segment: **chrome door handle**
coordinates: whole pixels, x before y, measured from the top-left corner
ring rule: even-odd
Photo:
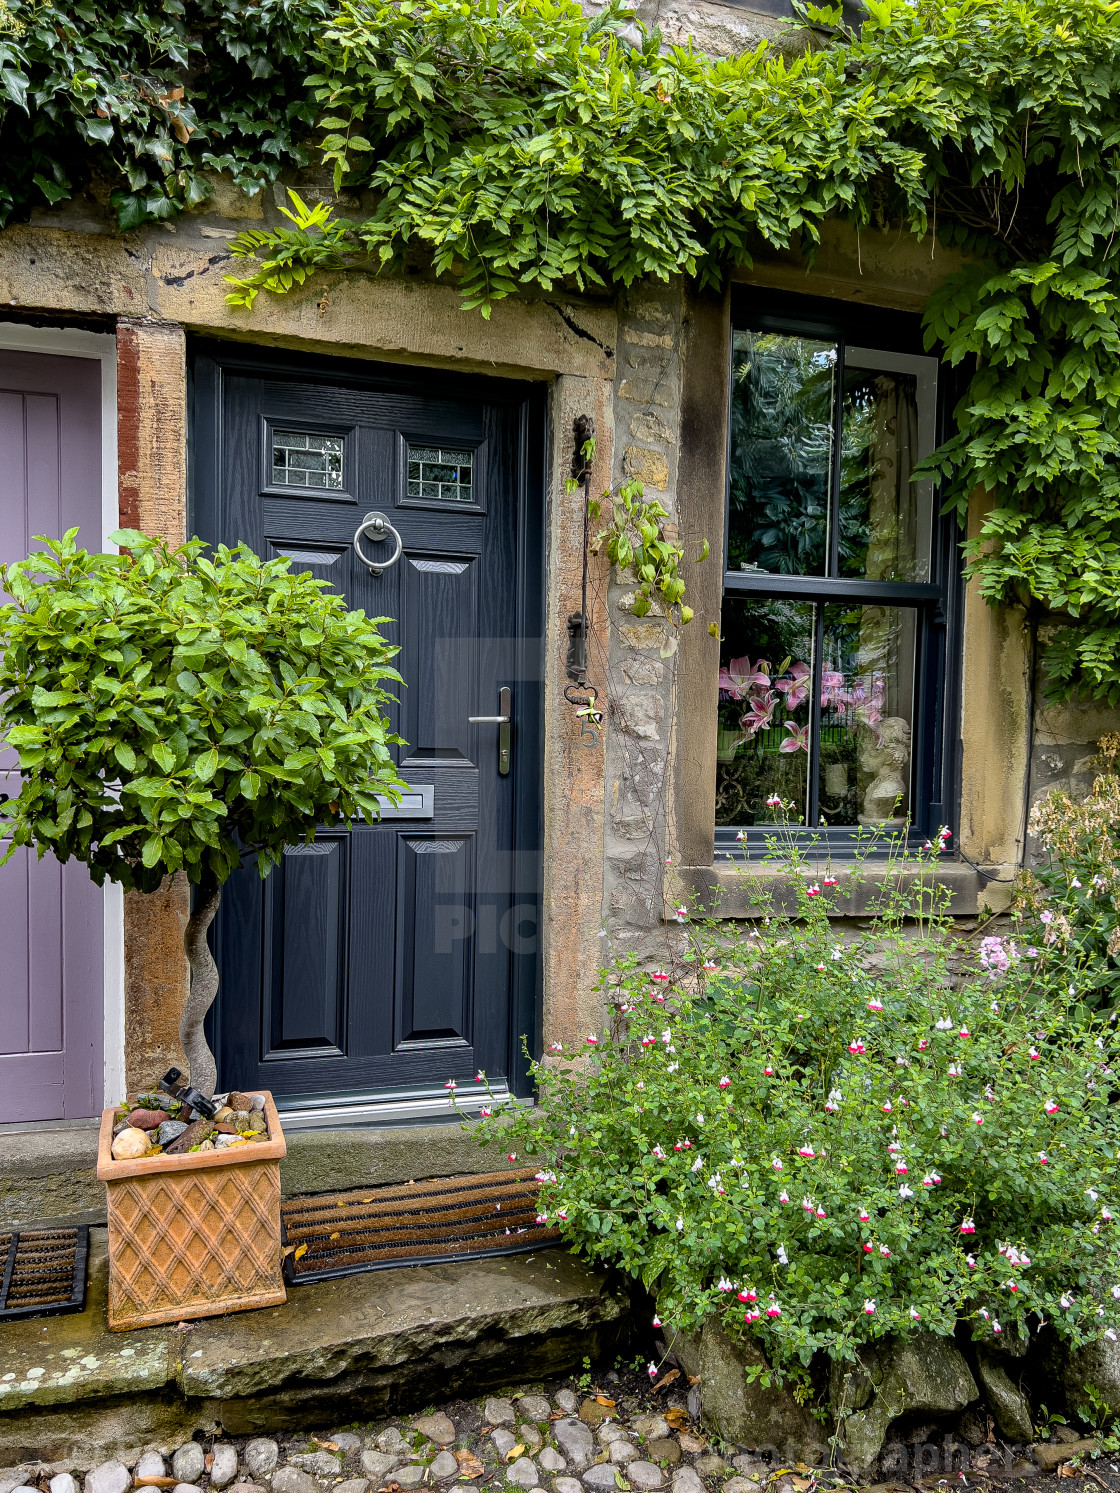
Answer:
[[[383,571],[396,563],[400,558],[403,546],[400,534],[392,525],[384,514],[378,511],[371,511],[365,515],[353,538],[353,547],[357,555],[373,576],[380,576]],[[387,560],[376,562],[368,558],[361,549],[360,540],[366,533],[373,542],[384,542],[391,536],[395,541],[395,550]]]
[[[504,776],[509,775],[511,763],[511,736],[512,692],[509,687],[502,687],[499,691],[499,709],[504,713],[493,716],[484,716],[468,717],[468,724],[497,724],[499,728],[498,751],[498,774]]]

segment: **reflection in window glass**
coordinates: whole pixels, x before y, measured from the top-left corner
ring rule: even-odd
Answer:
[[[275,429],[272,434],[272,483],[277,485],[336,490],[343,488],[343,438],[315,433]]]
[[[473,451],[409,445],[407,455],[407,492],[409,497],[434,499],[442,501],[472,502]]]
[[[914,482],[910,479],[916,463],[934,447],[936,362],[928,357],[882,355],[848,347],[844,357],[839,518],[839,575],[873,580],[928,581],[929,575],[933,495],[930,481]]]
[[[730,597],[725,600],[723,622],[725,641],[721,649],[717,742],[717,825],[745,826],[781,822],[785,816],[795,822],[805,814],[809,761],[810,706],[815,606],[782,600],[745,601]],[[787,806],[786,816],[774,802],[780,798]]]
[[[909,815],[917,617],[911,609],[831,604],[825,606],[822,654],[819,777],[819,807],[821,823],[839,826],[874,826],[903,828]]]
[[[833,432],[834,376],[838,347],[830,342],[764,332],[737,332],[734,338],[730,457],[730,501],[727,568],[781,574],[823,575],[826,563]]]

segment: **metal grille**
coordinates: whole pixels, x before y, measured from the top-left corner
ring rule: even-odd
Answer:
[[[37,1229],[0,1234],[0,1259],[3,1263],[3,1274],[0,1286],[0,1319],[52,1315],[81,1310],[84,1303],[86,1264],[88,1252],[88,1227]]]
[[[341,490],[343,486],[343,438],[314,433],[274,429],[272,436],[272,480],[274,485],[293,486],[329,490]]]
[[[408,449],[407,468],[407,496],[447,501],[473,502],[473,451],[410,445]]]

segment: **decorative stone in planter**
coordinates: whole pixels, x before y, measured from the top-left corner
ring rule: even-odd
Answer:
[[[110,1330],[118,1331],[284,1303],[286,1295],[281,1272],[279,1161],[286,1155],[286,1144],[271,1093],[264,1093],[268,1139],[218,1150],[117,1160],[112,1155],[113,1129],[119,1110],[104,1110],[100,1132],[97,1176],[107,1187],[110,1265],[108,1323]]]

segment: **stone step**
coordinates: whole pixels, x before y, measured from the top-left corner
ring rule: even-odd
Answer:
[[[285,1196],[503,1169],[511,1164],[492,1148],[485,1150],[458,1123],[304,1131],[287,1134],[288,1154],[281,1166],[281,1185]],[[91,1120],[33,1128],[24,1126],[0,1127],[0,1228],[29,1227],[45,1223],[81,1223],[105,1220],[105,1190],[96,1177],[98,1122]]]
[[[440,1400],[561,1374],[630,1347],[630,1283],[588,1266],[561,1249],[439,1266],[390,1269],[289,1289],[287,1305],[173,1326],[111,1335],[106,1326],[108,1255],[106,1230],[92,1229],[87,1305],[81,1314],[3,1324],[0,1334],[0,1467],[27,1461],[69,1458],[86,1467],[160,1444],[178,1445],[199,1430],[235,1435],[304,1427],[312,1429],[416,1409]]]

